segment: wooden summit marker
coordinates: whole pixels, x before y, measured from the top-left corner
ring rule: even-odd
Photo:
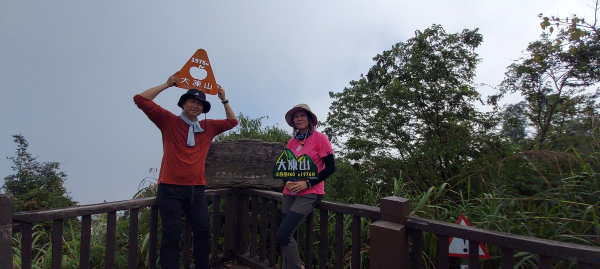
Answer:
[[[254,139],[238,139],[236,140],[228,140],[220,142],[213,142],[207,155],[205,170],[207,182],[207,188],[212,189],[238,187],[264,189],[281,192],[283,188],[283,180],[272,178],[272,165],[285,147],[283,144],[274,142],[266,142]]]
[[[179,72],[177,76],[179,80],[179,84],[178,87],[186,89],[197,89],[209,94],[214,95],[218,94],[218,90],[215,78],[206,51],[202,49],[196,50],[196,52],[182,68]]]

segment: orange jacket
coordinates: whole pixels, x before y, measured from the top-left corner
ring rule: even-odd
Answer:
[[[191,147],[187,145],[187,137],[190,126],[183,121],[180,117],[164,109],[151,100],[149,100],[139,95],[134,96],[135,103],[162,132],[163,148],[163,156],[158,181],[160,183],[180,185],[206,185],[206,180],[204,171],[206,158],[209,149],[213,139],[217,135],[231,129],[237,125],[239,121],[230,119],[220,120],[215,120],[209,119],[200,121],[200,127],[205,130],[199,133],[195,133],[195,146]]]

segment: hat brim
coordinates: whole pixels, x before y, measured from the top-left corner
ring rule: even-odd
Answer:
[[[195,98],[203,104],[203,109],[202,113],[207,113],[210,111],[211,107],[211,106],[210,102],[203,100],[192,94],[183,94],[180,98],[180,99],[177,105],[182,108],[183,108],[183,103],[187,100],[188,96],[191,97]]]
[[[291,109],[286,113],[285,117],[286,121],[290,127],[295,128],[293,121],[293,116],[296,112],[300,111],[304,111],[309,115],[311,116],[314,126],[315,126],[318,124],[318,120],[315,114],[308,110],[304,108],[300,107],[296,107]]]

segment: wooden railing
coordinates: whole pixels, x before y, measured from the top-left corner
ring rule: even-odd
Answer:
[[[319,219],[318,228],[318,238],[315,238],[314,213],[310,214],[306,220],[305,233],[299,234],[298,242],[305,241],[304,261],[306,269],[312,269],[316,257],[318,268],[344,268],[344,249],[344,215],[352,216],[351,231],[352,248],[351,253],[360,253],[361,239],[361,232],[360,225],[362,217],[374,221],[380,218],[379,208],[377,207],[356,204],[352,205],[332,202],[322,201],[318,208]],[[238,247],[234,257],[241,263],[251,268],[267,268],[275,266],[279,258],[276,247],[275,236],[280,218],[280,210],[278,206],[283,194],[269,191],[246,189],[242,189],[239,194],[238,209],[240,213],[238,220]],[[330,244],[328,233],[319,231],[328,231],[330,215],[335,219],[335,229],[333,243],[333,253],[328,252]],[[361,255],[351,255],[350,264],[353,268],[360,268],[361,260]],[[318,241],[318,257],[313,256],[315,241]],[[261,237],[257,235],[267,234],[266,228],[269,227],[270,237]],[[333,264],[328,264],[331,254],[335,257]],[[269,255],[268,260],[265,252],[267,244],[269,248]],[[268,211],[269,219],[262,217],[267,215]],[[257,216],[261,216],[260,221]]]
[[[409,215],[409,200],[393,196],[382,199],[379,207],[323,201],[314,213],[308,216],[305,226],[306,233],[299,235],[299,242],[305,241],[304,261],[307,268],[359,268],[363,267],[378,268],[422,268],[423,232],[436,234],[438,242],[438,268],[449,268],[448,244],[450,236],[469,240],[469,268],[479,268],[478,251],[479,242],[502,247],[501,268],[513,268],[515,251],[523,251],[539,255],[539,268],[552,268],[553,258],[577,262],[577,268],[600,268],[600,248],[509,234],[416,217]],[[11,245],[13,232],[22,232],[22,268],[31,268],[32,236],[33,223],[52,220],[52,268],[61,268],[62,238],[62,226],[66,219],[81,218],[81,237],[80,268],[90,268],[90,241],[91,215],[107,214],[107,227],[105,263],[107,268],[114,268],[116,219],[118,211],[128,210],[130,217],[129,246],[138,246],[138,214],[140,209],[150,207],[150,233],[149,260],[150,268],[156,268],[158,214],[154,197],[125,201],[34,212],[12,213],[12,195],[0,195],[0,268],[13,268]],[[280,218],[280,207],[281,193],[261,190],[231,188],[206,191],[213,208],[212,217],[212,239],[211,266],[232,258],[251,268],[275,268],[281,262],[275,236]],[[183,260],[185,268],[190,267],[191,227],[186,225],[184,240]],[[344,249],[344,219],[351,219],[351,249]],[[361,242],[361,222],[363,218],[371,221],[368,242]],[[135,268],[139,258],[137,248],[130,248],[128,254],[129,268]],[[371,250],[368,265],[361,261],[360,246],[368,243]],[[331,243],[328,232],[331,218],[335,224],[334,236]],[[224,197],[225,203],[224,213],[220,209]],[[313,254],[318,244],[317,257]],[[317,214],[319,223],[314,227]]]
[[[63,222],[69,219],[81,218],[80,268],[90,268],[90,248],[92,215],[106,214],[106,242],[104,259],[106,268],[115,268],[115,257],[117,212],[125,210],[129,212],[129,226],[128,245],[131,246],[128,251],[128,268],[136,268],[138,259],[138,240],[139,212],[141,208],[150,207],[149,260],[149,268],[156,268],[157,255],[158,211],[154,197],[107,203],[80,206],[58,209],[12,213],[12,195],[0,195],[0,268],[12,268],[13,258],[11,248],[13,231],[21,233],[21,268],[26,269],[32,268],[33,228],[34,223],[52,221],[52,227],[51,243],[52,247],[52,268],[61,268],[62,260],[63,232]],[[220,210],[216,210],[213,216],[213,234],[212,241],[211,265],[216,265],[226,258],[218,253],[221,223]],[[235,189],[207,190],[206,195],[212,198],[215,205],[220,205],[222,196],[228,196],[226,212],[232,212],[231,203]],[[191,229],[188,223],[185,230],[183,255],[185,268],[190,268]],[[230,249],[232,240],[230,236],[231,232],[225,232],[225,251]],[[233,227],[235,220],[231,216],[227,216],[225,223],[226,228]]]
[[[539,268],[553,268],[552,258],[577,262],[577,268],[600,268],[600,248],[591,246],[581,245],[561,242],[550,240],[493,231],[439,221],[416,217],[411,217],[406,219],[406,225],[409,229],[412,238],[413,250],[413,268],[421,268],[420,255],[417,255],[422,248],[422,244],[423,232],[430,232],[437,235],[438,243],[439,258],[438,263],[440,268],[448,268],[449,264],[448,250],[449,236],[469,240],[469,269],[478,269],[479,243],[497,246],[502,248],[501,255],[501,268],[513,268],[515,251],[527,252],[539,255]]]

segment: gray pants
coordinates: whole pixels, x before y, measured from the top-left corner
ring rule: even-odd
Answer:
[[[282,200],[282,207],[283,219],[277,232],[277,237],[280,243],[284,265],[281,267],[284,269],[301,269],[302,267],[298,249],[298,244],[293,235],[305,219],[321,201],[322,195],[312,194],[297,196],[293,196],[284,194]]]

